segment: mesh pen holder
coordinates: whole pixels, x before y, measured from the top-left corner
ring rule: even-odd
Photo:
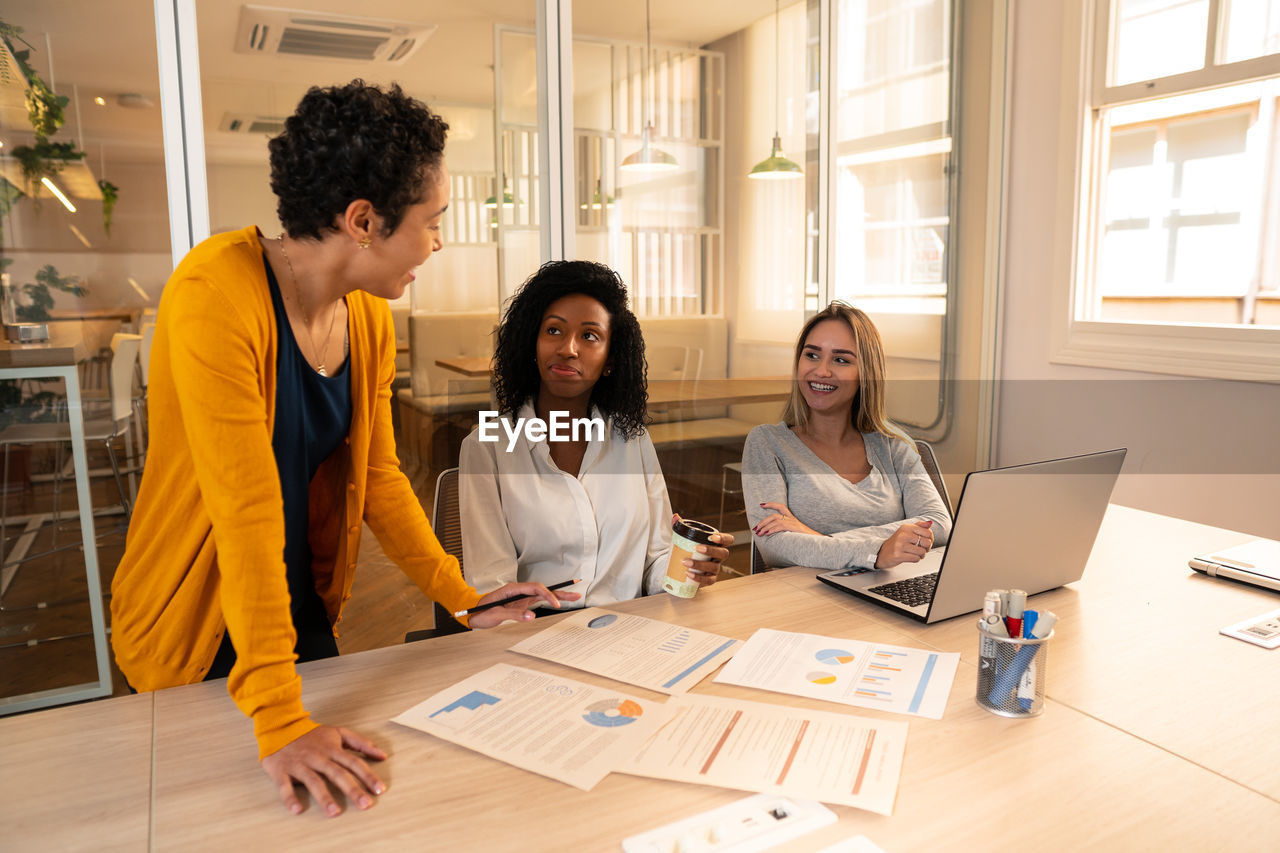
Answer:
[[[1008,717],[1033,717],[1042,713],[1044,704],[1049,641],[1054,637],[1054,631],[1044,638],[1034,639],[1030,638],[1016,639],[994,636],[979,627],[979,666],[976,699],[978,705],[991,713]]]

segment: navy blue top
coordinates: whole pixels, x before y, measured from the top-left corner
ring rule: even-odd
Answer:
[[[289,322],[277,280],[264,253],[264,263],[274,309],[277,337],[275,416],[272,441],[282,493],[285,534],[284,558],[291,603],[291,616],[298,637],[295,649],[299,662],[335,656],[337,649],[323,601],[315,590],[309,541],[309,485],[321,463],[337,449],[349,433],[353,408],[348,356],[332,376],[320,376],[303,356]],[[226,635],[206,678],[226,677],[235,661],[234,650]]]

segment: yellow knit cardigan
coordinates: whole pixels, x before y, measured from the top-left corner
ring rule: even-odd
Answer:
[[[252,718],[261,756],[270,754],[317,726],[302,705],[283,554],[284,536],[282,497],[272,446],[278,334],[256,227],[211,237],[192,250],[169,279],[160,304],[150,366],[149,419],[151,442],[124,554],[112,584],[112,644],[119,667],[133,688],[145,691],[200,681],[211,665],[225,630],[230,630],[238,654],[227,688],[241,711]],[[353,411],[349,435],[342,446],[322,464],[310,486],[310,542],[316,588],[335,627],[350,595],[363,520],[368,523],[386,552],[427,595],[453,611],[473,606],[481,596],[462,579],[457,560],[443,552],[407,479],[398,468],[390,415],[390,385],[394,374],[395,340],[387,302],[358,290],[347,296]]]

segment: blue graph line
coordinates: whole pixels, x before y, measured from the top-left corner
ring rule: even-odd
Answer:
[[[930,653],[915,693],[909,707],[909,711],[913,713],[918,711],[924,699],[928,683],[937,659],[937,655]]]
[[[662,686],[666,687],[671,687],[690,674],[721,652],[737,641],[730,639],[720,646],[710,652],[703,658],[693,664],[684,671],[678,674]]]

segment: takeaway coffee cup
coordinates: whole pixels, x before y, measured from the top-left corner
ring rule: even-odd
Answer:
[[[696,582],[688,580],[688,569],[684,566],[683,562],[687,557],[697,561],[708,561],[709,557],[696,551],[697,546],[715,544],[710,537],[718,532],[715,528],[707,524],[687,519],[677,519],[672,526],[672,547],[663,588],[667,592],[680,598],[693,598],[700,587]]]

